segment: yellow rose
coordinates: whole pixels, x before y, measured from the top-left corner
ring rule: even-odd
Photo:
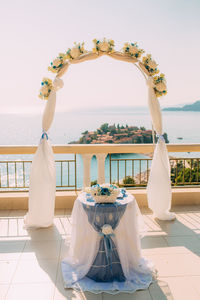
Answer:
[[[43,85],[40,90],[40,91],[43,95],[47,95],[48,93],[49,88],[48,87],[47,85]]]
[[[70,52],[70,54],[72,58],[76,58],[80,56],[81,53],[80,52],[79,48],[75,47],[73,47]]]
[[[167,89],[166,84],[163,82],[158,82],[160,83],[156,84],[156,89],[160,92],[162,92]]]
[[[151,69],[155,70],[157,66],[156,62],[154,60],[150,60],[148,63],[148,65]]]
[[[131,46],[133,45],[129,46],[129,52],[134,55],[134,54],[138,53],[138,48],[135,46]]]
[[[61,64],[61,62],[60,58],[57,58],[53,60],[53,65],[57,67]]]
[[[107,52],[109,50],[109,46],[108,42],[104,41],[102,42],[100,42],[99,45],[99,49],[104,52]]]

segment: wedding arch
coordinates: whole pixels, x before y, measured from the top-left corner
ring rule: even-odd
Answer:
[[[142,73],[148,86],[148,103],[153,127],[156,132],[158,139],[153,158],[147,188],[148,205],[152,209],[154,216],[162,220],[171,220],[175,218],[175,215],[169,211],[171,207],[171,194],[170,167],[168,154],[162,129],[162,117],[159,102],[157,98],[167,94],[166,82],[164,74],[160,73],[158,69],[158,65],[152,58],[150,54],[144,55],[144,50],[139,48],[138,43],[125,43],[121,51],[114,50],[114,40],[102,39],[104,40],[93,40],[94,46],[92,51],[85,50],[84,43],[76,43],[64,53],[60,53],[57,58],[53,60],[48,70],[56,74],[55,79],[43,78],[40,91],[39,97],[47,101],[43,116],[42,125],[43,130],[41,140],[32,163],[30,175],[29,202],[29,209],[25,219],[25,225],[28,227],[47,227],[53,224],[55,202],[56,182],[56,177],[55,164],[53,152],[47,133],[52,123],[54,116],[56,101],[56,92],[64,85],[61,78],[70,65],[96,59],[104,55],[106,55],[112,58],[134,64]]]

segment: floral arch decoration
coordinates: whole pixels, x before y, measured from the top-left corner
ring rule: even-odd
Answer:
[[[73,47],[69,49],[64,53],[60,53],[52,62],[48,70],[56,74],[55,80],[44,78],[42,81],[42,86],[40,90],[39,97],[47,101],[43,115],[42,126],[43,131],[40,143],[33,159],[30,175],[29,202],[29,209],[25,219],[25,225],[28,227],[47,227],[53,224],[55,202],[56,182],[56,177],[55,164],[53,152],[47,133],[50,127],[54,117],[56,101],[56,92],[64,85],[61,78],[70,65],[96,59],[104,55],[106,55],[118,60],[133,63],[143,74],[148,87],[148,103],[153,127],[157,134],[158,140],[154,153],[149,178],[147,189],[148,206],[153,210],[154,216],[162,220],[171,220],[175,218],[175,215],[169,211],[171,206],[171,192],[170,167],[167,149],[163,136],[161,112],[159,102],[157,98],[167,94],[167,90],[165,76],[158,69],[158,65],[152,58],[151,54],[144,55],[144,50],[139,48],[138,43],[125,43],[122,51],[114,51],[114,40],[108,40],[104,38],[103,40],[93,40],[94,46],[93,51],[86,51],[84,47],[84,43],[75,43]]]
[[[158,70],[158,64],[152,58],[151,54],[143,55],[146,52],[142,49],[140,49],[137,43],[125,43],[123,47],[122,51],[115,51],[114,46],[114,40],[108,40],[104,38],[103,40],[93,40],[94,46],[91,52],[84,49],[84,43],[75,43],[73,47],[68,49],[65,53],[61,53],[53,60],[47,70],[57,74],[55,78],[61,78],[68,68],[70,64],[74,64],[84,62],[84,61],[97,59],[103,55],[107,55],[115,59],[132,63],[142,72],[146,80],[150,76],[152,77],[154,86],[153,87],[156,97],[160,97],[167,94],[167,90],[165,77],[163,73]],[[51,92],[54,87],[52,80],[48,78],[43,78],[39,95],[40,98],[46,100],[48,99]]]

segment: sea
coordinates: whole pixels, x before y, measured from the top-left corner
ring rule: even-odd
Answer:
[[[55,113],[55,117],[49,132],[49,139],[53,145],[65,145],[80,138],[82,132],[95,130],[100,127],[103,123],[138,126],[142,126],[148,129],[152,129],[151,121],[149,112],[146,107],[126,107],[116,108],[99,108],[84,110],[79,110],[59,112]],[[40,142],[41,134],[42,114],[12,114],[0,113],[0,145],[36,145]],[[163,121],[163,132],[166,132],[170,143],[200,143],[200,131],[198,126],[200,122],[200,112],[166,111],[162,111]],[[0,155],[0,161],[9,160],[32,160],[33,155]],[[77,167],[78,173],[77,183],[78,187],[82,187],[82,181],[83,167],[81,155],[77,155]],[[97,162],[95,157],[93,157],[91,167],[91,181],[97,179]],[[137,154],[115,154],[114,158],[145,158],[145,155]],[[199,157],[200,153],[170,153],[171,156],[184,157]],[[68,159],[74,156],[66,153],[66,155],[55,155],[55,159]],[[106,181],[109,181],[109,158],[107,158],[105,167],[106,169]],[[6,180],[3,169],[1,170],[1,181]],[[57,185],[60,181],[60,171],[57,169]],[[124,168],[121,168],[120,175],[121,179],[124,175]],[[146,166],[142,166],[142,171],[146,170]],[[139,165],[134,172],[139,171]],[[71,178],[71,182],[74,182],[73,178]],[[131,166],[127,168],[132,169]],[[75,175],[71,172],[73,177]]]

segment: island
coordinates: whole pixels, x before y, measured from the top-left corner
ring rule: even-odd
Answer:
[[[152,130],[148,130],[144,127],[131,126],[125,125],[125,126],[117,124],[110,125],[107,123],[103,123],[97,130],[88,132],[88,130],[82,133],[82,135],[78,141],[73,141],[68,144],[103,144],[107,143],[122,144],[130,144],[153,143]],[[168,138],[166,133],[165,132],[163,136],[164,136],[166,143],[169,143]],[[156,140],[158,139],[155,136]]]
[[[181,107],[168,107],[163,109],[163,111],[196,111],[196,112],[200,111],[200,101],[197,101],[192,104],[185,105]]]

